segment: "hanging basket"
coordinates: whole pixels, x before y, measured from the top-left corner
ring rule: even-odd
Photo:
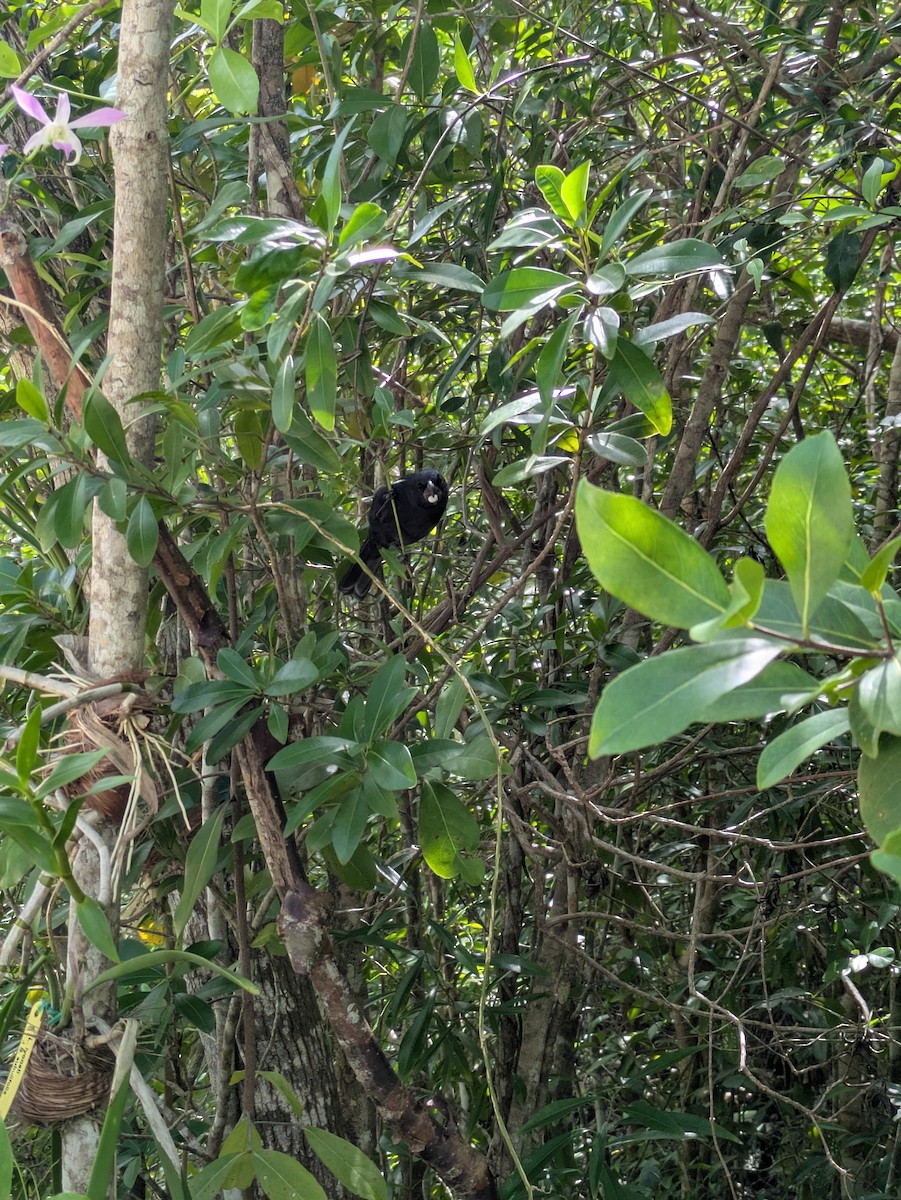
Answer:
[[[14,1112],[22,1120],[35,1124],[53,1124],[84,1114],[108,1103],[115,1057],[106,1049],[89,1050],[42,1030],[38,1035],[26,1069],[12,1106]]]

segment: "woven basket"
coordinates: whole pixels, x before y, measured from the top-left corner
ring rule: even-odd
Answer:
[[[113,1055],[105,1048],[87,1050],[66,1039],[42,1030],[37,1036],[26,1070],[12,1106],[17,1117],[34,1124],[53,1124],[84,1114],[108,1102],[114,1063]]]

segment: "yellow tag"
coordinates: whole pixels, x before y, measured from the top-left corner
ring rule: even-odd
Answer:
[[[45,1001],[41,999],[33,1004],[29,1014],[5,1084],[0,1095],[0,1118],[5,1119],[22,1081],[42,1022],[42,1017]]]

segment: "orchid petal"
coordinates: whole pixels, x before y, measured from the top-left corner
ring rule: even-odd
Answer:
[[[26,157],[41,146],[45,144],[44,133],[42,129],[33,134],[25,143],[22,150],[22,154]]]
[[[66,92],[62,92],[59,96],[54,120],[54,124],[67,125],[68,123],[71,110],[71,105],[69,96]]]
[[[68,162],[69,156],[74,154],[74,160],[73,165],[78,163],[82,155],[82,144],[74,133],[69,132],[65,141],[55,141],[52,143],[54,148],[63,152]]]
[[[109,107],[104,107],[68,122],[68,128],[93,127],[110,126],[123,119],[126,115],[123,111]]]
[[[29,93],[13,85],[11,91],[16,102],[20,109],[28,115],[38,120],[45,125],[51,124],[50,118],[40,101]]]

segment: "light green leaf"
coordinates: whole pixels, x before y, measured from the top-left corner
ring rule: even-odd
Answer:
[[[37,701],[20,730],[19,738],[16,748],[16,773],[22,790],[29,788],[32,774],[36,771],[39,760],[40,734],[42,715],[42,705]]]
[[[326,1193],[313,1175],[294,1158],[279,1151],[260,1149],[252,1152],[251,1156],[257,1180],[269,1200],[326,1200]]]
[[[609,367],[610,381],[631,403],[648,417],[657,432],[665,436],[670,431],[672,424],[672,403],[658,368],[644,352],[626,339],[620,338],[616,343],[615,352]]]
[[[647,189],[638,192],[626,200],[612,213],[605,226],[599,253],[599,260],[603,260],[627,229],[631,221],[646,204],[653,194],[653,190]],[[621,271],[619,264],[611,264]]]
[[[793,726],[767,744],[759,759],[757,769],[757,787],[761,791],[774,786],[786,778],[803,762],[823,746],[847,732],[849,727],[848,713],[844,710],[827,710],[810,717]]]
[[[664,624],[683,629],[719,615],[728,608],[730,600],[728,588],[713,558],[673,523],[632,496],[606,492],[583,480],[579,486],[576,503],[577,530],[591,570],[604,588],[636,610]]]
[[[901,737],[901,661],[896,653],[890,658],[875,665],[861,675],[851,698],[850,712],[853,732],[863,752],[874,758],[878,753],[879,739],[882,732]]]
[[[49,409],[46,400],[40,390],[26,377],[20,377],[16,383],[16,402],[27,414],[46,425],[49,421]]]
[[[458,80],[462,87],[471,92],[477,94],[478,90],[472,65],[458,33],[454,36],[454,67]]]
[[[281,696],[295,694],[306,689],[318,678],[320,673],[319,669],[312,660],[300,657],[294,657],[281,666],[264,689],[264,694],[268,696]]]
[[[372,741],[386,732],[406,703],[408,692],[404,685],[404,677],[407,665],[406,658],[401,654],[396,654],[386,661],[373,678],[367,692],[362,725],[362,732],[368,741]]]
[[[221,42],[226,32],[233,5],[233,0],[201,0],[199,23],[206,29],[217,43]]]
[[[321,313],[313,313],[306,344],[305,363],[305,376],[307,399],[312,415],[323,428],[330,432],[334,429],[337,394],[337,360],[330,327]]]
[[[590,169],[589,161],[585,160],[566,175],[560,187],[560,194],[569,216],[573,222],[580,227],[584,225],[587,214],[587,193]]]
[[[535,303],[547,304],[566,291],[573,290],[577,285],[577,281],[559,272],[539,267],[519,267],[501,273],[487,284],[482,295],[482,301],[485,307],[493,311],[513,311]]]
[[[386,1183],[375,1164],[353,1144],[327,1130],[314,1127],[306,1127],[304,1134],[311,1148],[323,1164],[349,1192],[366,1200],[387,1200],[388,1192]]]
[[[609,360],[613,358],[616,349],[621,319],[619,314],[615,309],[605,306],[599,306],[590,310],[585,320],[585,337],[587,342],[597,348],[604,357]]]
[[[83,419],[84,428],[94,444],[112,461],[125,466],[130,465],[131,455],[127,445],[121,419],[118,412],[99,391],[93,390],[87,394],[84,402]]]
[[[16,53],[8,43],[4,41],[0,41],[0,77],[15,79],[21,74],[22,68]],[[0,1195],[5,1194],[0,1190]]]
[[[190,843],[186,856],[182,892],[173,916],[173,926],[176,940],[180,941],[198,898],[214,874],[220,849],[219,844],[223,821],[228,807],[224,805],[218,808],[211,818],[205,819]]]
[[[419,808],[419,840],[423,857],[432,871],[441,878],[453,878],[461,873],[461,856],[477,851],[479,843],[479,826],[474,816],[449,788],[442,784],[424,781]]]
[[[536,167],[535,172],[535,182],[546,202],[554,214],[564,220],[569,220],[569,211],[562,194],[562,188],[565,177],[564,172],[555,165],[543,164]]]
[[[801,702],[813,699],[819,691],[819,682],[794,663],[787,661],[777,661],[770,664],[754,679],[729,693],[718,698],[703,715],[702,720],[706,722],[724,722],[752,720],[785,711],[790,711]]]
[[[0,1197],[6,1198],[11,1196],[11,1184],[15,1159],[10,1139],[4,1121],[0,1118]]]
[[[743,637],[683,648],[643,661],[615,678],[604,690],[592,720],[588,750],[591,757],[623,753],[661,743],[696,722],[702,721],[718,699],[754,678],[780,653],[782,648],[778,643],[763,639]]]
[[[859,808],[861,816],[873,840],[878,844],[884,843],[888,835],[901,828],[901,738],[887,736],[881,740],[878,757],[862,756],[858,767]]]
[[[216,96],[225,108],[235,114],[256,114],[258,105],[259,93],[259,79],[253,65],[239,53],[223,46],[219,46],[214,50],[209,63],[209,76],[210,84]]]
[[[860,585],[877,597],[886,579],[887,574],[893,563],[901,545],[901,536],[893,538],[878,551],[860,575]]]
[[[409,749],[399,742],[381,741],[371,747],[367,756],[367,765],[374,782],[381,788],[391,791],[400,791],[415,786],[417,777]]]
[[[716,267],[722,267],[723,263],[720,253],[711,246],[696,239],[681,239],[666,245],[643,252],[625,261],[623,265],[627,275],[634,276],[662,275],[671,277]]]
[[[371,810],[364,789],[360,787],[353,790],[344,797],[337,808],[332,825],[331,836],[332,845],[339,863],[346,864],[353,856],[361,840]]]
[[[232,984],[254,996],[259,995],[259,989],[250,981],[231,969],[225,967],[213,960],[187,950],[157,949],[116,964],[100,973],[86,985],[85,991],[89,991],[108,982],[136,975],[140,976],[146,970],[152,970],[170,963],[181,965],[186,964],[216,973]]]
[[[640,468],[647,466],[649,460],[647,451],[636,439],[614,432],[602,432],[589,435],[587,443],[591,450],[600,458],[623,465]]]
[[[851,493],[842,455],[831,432],[824,432],[805,439],[791,449],[781,462],[775,474],[765,518],[765,529],[773,549],[786,571],[803,627],[807,631],[811,618],[840,573],[848,553],[853,532]]]

